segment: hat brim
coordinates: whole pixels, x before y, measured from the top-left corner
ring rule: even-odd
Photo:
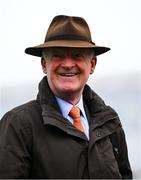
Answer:
[[[79,48],[93,48],[95,52],[96,57],[97,56],[106,52],[110,50],[110,48],[101,46],[98,46],[90,42],[77,40],[56,40],[52,41],[49,41],[44,43],[37,46],[31,47],[29,47],[25,49],[25,53],[35,56],[42,57],[42,51],[44,48],[53,47],[62,47]]]

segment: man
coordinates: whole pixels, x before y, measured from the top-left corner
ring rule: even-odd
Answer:
[[[57,178],[68,179],[118,179],[122,178],[128,179],[132,179],[132,173],[129,162],[125,137],[118,115],[111,107],[105,105],[103,101],[86,83],[90,74],[93,74],[97,61],[97,56],[110,50],[110,48],[95,45],[92,41],[89,28],[85,20],[80,17],[73,17],[60,15],[55,17],[49,26],[44,43],[37,46],[26,48],[25,53],[41,57],[41,62],[43,71],[46,75],[41,81],[39,85],[39,91],[37,99],[15,108],[4,115],[0,123],[0,178],[42,178],[53,179]]]

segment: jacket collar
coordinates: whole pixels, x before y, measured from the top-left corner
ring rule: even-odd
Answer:
[[[86,85],[83,92],[83,98],[87,113],[89,121],[89,124],[91,131],[99,127],[103,127],[102,131],[110,134],[112,132],[120,125],[120,122],[117,113],[110,107],[105,105],[104,101],[87,85]],[[86,137],[83,136],[82,133],[76,132],[70,122],[63,118],[62,114],[55,97],[50,88],[48,84],[46,76],[40,81],[39,86],[39,92],[37,97],[37,101],[40,103],[42,110],[43,121],[45,125],[46,124],[54,125],[60,128],[66,132],[67,131],[68,133],[75,134],[77,133],[78,136],[80,136],[85,139]],[[106,124],[106,129],[103,129],[105,128],[104,124]]]
[[[61,111],[58,105],[57,104],[56,98],[55,97],[49,86],[47,81],[47,77],[45,75],[39,84],[39,88],[38,86],[39,90],[39,92],[37,96],[37,102],[38,100],[41,105],[43,108],[46,104],[48,107],[51,107],[57,111],[61,113]]]
[[[91,118],[94,119],[93,128],[98,127],[96,126],[101,126],[106,123],[112,120],[114,120],[118,123],[116,124],[120,124],[119,118],[117,113],[116,113],[114,109],[113,109],[109,106],[105,105],[104,101],[88,86],[86,85],[84,90],[83,92],[84,102],[85,102],[87,107],[88,107],[90,115]]]
[[[118,115],[110,106],[106,106],[104,102],[90,87],[86,85],[84,90],[83,93],[84,100],[86,104],[87,109],[89,109],[90,118],[90,122],[89,127],[90,125],[90,131],[94,133],[90,133],[90,135],[92,134],[94,140],[93,143],[98,140],[106,136],[111,134],[117,130],[117,128],[119,128],[121,127],[121,123],[119,119]]]
[[[42,110],[43,123],[46,125],[55,126],[65,132],[71,135],[79,137],[82,139],[87,140],[87,138],[84,133],[77,131],[68,120],[64,118],[58,104],[56,99],[50,88],[48,84],[47,79],[48,78],[44,77],[39,84],[39,92],[37,96],[37,101],[40,103]]]

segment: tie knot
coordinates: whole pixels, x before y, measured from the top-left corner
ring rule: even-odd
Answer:
[[[80,118],[80,109],[78,107],[74,106],[73,105],[72,109],[71,109],[69,114],[73,119]]]

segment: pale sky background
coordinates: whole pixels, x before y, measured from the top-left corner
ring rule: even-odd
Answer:
[[[141,179],[141,164],[140,166],[141,157],[134,155],[140,153],[141,147],[140,138],[141,140],[141,112],[141,61],[141,0],[0,0],[0,78],[0,116],[12,107],[21,104],[25,97],[32,99],[30,92],[35,97],[37,88],[33,93],[34,90],[43,76],[42,70],[40,64],[40,58],[28,55],[24,53],[25,48],[43,43],[47,29],[54,16],[62,14],[63,15],[81,16],[88,22],[91,32],[93,41],[98,45],[110,47],[111,51],[99,56],[95,74],[91,76],[89,83],[93,85],[95,81],[98,83],[100,79],[107,77],[106,80],[111,80],[113,84],[121,85],[119,86],[114,97],[120,100],[118,101],[117,110],[119,109],[120,113],[125,119],[124,126],[128,135],[128,131],[130,132],[129,141],[129,152],[133,168],[138,173],[137,177]],[[111,87],[108,89],[109,82],[104,79],[104,89],[101,89],[104,92],[113,93]],[[136,95],[132,89],[128,89],[132,85],[135,80],[138,94]],[[125,80],[122,81],[125,76],[130,83],[130,79],[132,77],[130,86],[127,86],[129,83],[124,86]],[[123,101],[119,98],[125,97],[129,92],[129,94]],[[129,104],[124,110],[124,103]],[[134,104],[130,101],[129,96],[132,96],[131,100],[133,100]],[[30,83],[33,89],[30,91],[29,88]],[[114,77],[120,77],[115,80],[117,82],[114,82]],[[125,94],[120,94],[123,89]],[[135,128],[130,129],[135,123]],[[103,86],[98,86],[100,90]],[[24,96],[23,99],[19,96]],[[127,102],[124,101],[127,97]],[[107,100],[111,98],[108,96]],[[130,116],[130,123],[128,119]],[[136,119],[134,124],[132,122]],[[24,89],[21,87],[27,87]]]
[[[119,73],[139,73],[141,70],[141,20],[141,0],[0,0],[0,47],[1,51],[0,64],[0,85],[18,82],[22,80],[27,81],[35,79],[40,80],[43,75],[40,66],[40,58],[30,56],[25,54],[24,51],[26,47],[37,45],[43,42],[48,27],[52,19],[56,15],[63,14],[68,15],[81,16],[85,18],[89,25],[92,33],[92,39],[96,44],[110,47],[111,51],[98,57],[98,65],[96,71],[96,76],[104,76]]]

